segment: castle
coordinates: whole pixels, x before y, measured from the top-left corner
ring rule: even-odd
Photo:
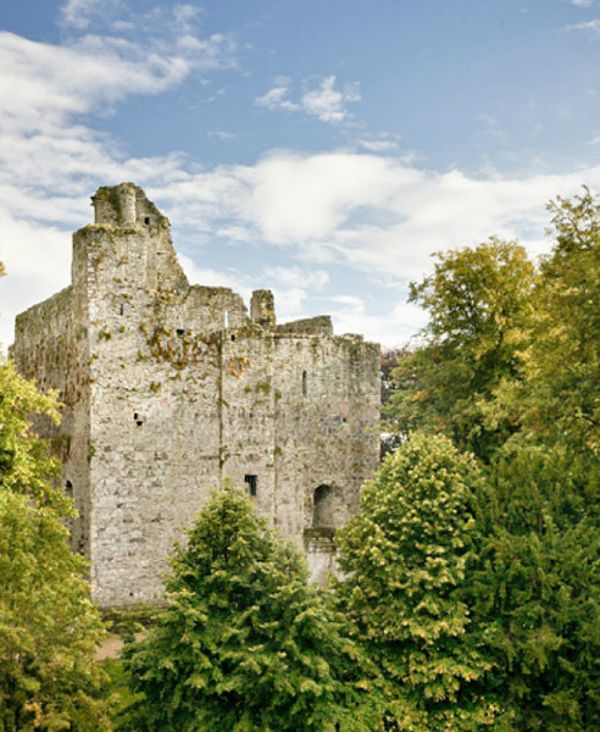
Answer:
[[[218,488],[226,478],[247,489],[258,509],[281,534],[305,549],[313,579],[321,581],[334,564],[332,534],[357,508],[359,487],[378,467],[379,347],[355,335],[333,336],[330,317],[324,316],[277,325],[271,291],[259,290],[252,294],[249,314],[241,297],[228,288],[190,285],[176,258],[168,221],[137,185],[127,183],[99,189],[92,199],[96,221],[73,234],[72,285],[18,316],[12,355],[20,371],[45,389],[56,388],[65,407],[61,426],[37,425],[64,463],[65,490],[72,496],[79,515],[72,528],[73,546],[90,558],[92,597],[100,607],[157,602],[162,594],[161,576],[173,543],[203,504],[211,488]]]

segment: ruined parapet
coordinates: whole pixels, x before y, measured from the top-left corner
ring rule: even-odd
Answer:
[[[138,226],[169,229],[169,221],[147,197],[141,188],[132,183],[122,183],[114,187],[101,186],[92,198],[92,204],[94,208],[96,225],[105,225],[113,227],[132,228]]]
[[[333,335],[333,327],[331,317],[326,315],[310,318],[297,320],[277,326],[277,334],[314,335]]]
[[[273,293],[269,290],[256,290],[252,292],[250,312],[252,321],[264,327],[270,328],[275,326],[275,310]]]
[[[118,296],[137,297],[136,288],[142,288],[146,291],[162,290],[166,295],[170,292],[186,293],[190,285],[178,262],[171,238],[169,221],[147,197],[142,189],[132,183],[122,183],[113,187],[100,187],[92,198],[95,214],[95,223],[79,229],[73,237],[74,247],[72,277],[74,287],[86,281],[92,272],[97,286],[114,296],[128,283],[131,289],[129,293],[120,292]]]

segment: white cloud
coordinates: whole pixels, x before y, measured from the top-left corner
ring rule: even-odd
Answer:
[[[108,0],[101,2],[100,0],[67,0],[61,9],[61,20],[64,25],[80,30],[84,30],[88,28],[93,17],[99,13],[101,5],[105,8],[115,4]]]
[[[221,141],[225,141],[230,140],[235,138],[235,134],[231,132],[223,130],[212,130],[207,133],[209,137],[217,139]]]
[[[568,31],[582,32],[586,33],[593,38],[600,37],[600,18],[572,25],[567,26]]]
[[[314,270],[298,267],[275,267],[271,266],[264,269],[263,274],[265,281],[269,284],[273,283],[277,286],[284,286],[294,288],[322,289],[330,280],[329,275],[325,270],[320,269]]]
[[[342,89],[336,88],[336,78],[334,74],[317,80],[317,86],[314,85],[315,80],[304,80],[303,85],[305,90],[298,101],[293,101],[291,97],[290,80],[286,77],[277,77],[274,81],[275,85],[265,94],[254,99],[256,105],[274,111],[297,112],[301,111],[324,122],[331,123],[340,123],[348,120],[350,115],[347,109],[347,104],[361,100],[358,82],[348,84]]]
[[[268,92],[261,96],[255,98],[255,104],[260,107],[264,107],[272,111],[279,110],[289,112],[300,110],[300,105],[292,102],[289,98],[289,80],[285,77],[278,77],[275,81],[275,86],[271,88]]]
[[[361,100],[358,83],[350,84],[343,90],[335,89],[336,78],[333,74],[323,79],[317,88],[308,90],[302,97],[302,107],[309,114],[324,122],[332,122],[337,123],[346,120],[349,114],[346,108],[347,103]]]
[[[594,4],[594,0],[569,0],[570,3],[576,7],[585,8],[591,7]]]
[[[380,137],[365,137],[358,140],[357,143],[359,147],[368,151],[369,152],[378,153],[389,152],[398,148],[398,140],[386,136],[382,136]]]

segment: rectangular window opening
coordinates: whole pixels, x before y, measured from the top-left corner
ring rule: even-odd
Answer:
[[[307,371],[304,370],[302,373],[302,393],[305,397],[307,394]]]
[[[248,486],[248,492],[250,496],[255,497],[257,494],[257,475],[245,475],[244,479],[244,483]]]
[[[229,312],[226,308],[226,310],[224,310],[224,327],[227,328],[229,327]]]

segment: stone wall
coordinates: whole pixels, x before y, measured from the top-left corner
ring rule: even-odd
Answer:
[[[70,441],[65,473],[82,514],[74,543],[90,556],[93,597],[101,606],[159,601],[166,555],[207,498],[226,479],[248,488],[261,514],[299,547],[305,547],[315,575],[319,580],[332,564],[332,542],[307,541],[305,530],[340,527],[357,507],[359,485],[373,474],[378,462],[379,349],[357,336],[333,336],[330,319],[323,317],[277,326],[272,293],[262,290],[254,292],[249,315],[241,298],[230,289],[190,286],[176,259],[167,220],[133,183],[102,189],[93,197],[97,221],[74,234],[73,286],[18,317],[14,354],[21,371],[37,377],[44,388],[59,388],[67,408],[59,434]]]

